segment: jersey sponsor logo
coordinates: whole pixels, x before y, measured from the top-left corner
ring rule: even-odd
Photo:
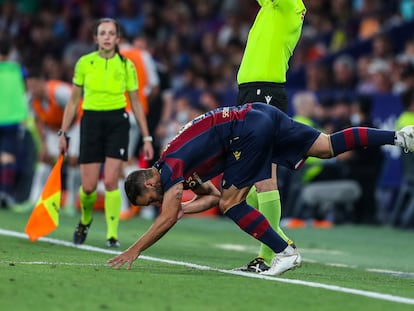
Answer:
[[[241,156],[241,152],[239,151],[234,151],[233,154],[236,160],[239,160]]]
[[[272,98],[272,96],[268,95],[265,96],[266,104],[270,104],[270,102]]]
[[[228,107],[224,108],[223,108],[222,112],[222,116],[223,118],[227,118],[230,117],[230,112]]]

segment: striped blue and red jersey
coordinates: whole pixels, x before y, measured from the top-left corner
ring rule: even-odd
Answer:
[[[229,146],[234,135],[234,129],[239,128],[245,120],[247,113],[252,109],[251,104],[238,107],[224,107],[213,110],[202,115],[191,121],[182,128],[176,136],[167,146],[154,166],[159,170],[164,191],[166,191],[174,185],[181,182],[184,184],[184,189],[193,189],[202,183],[222,173],[226,164],[226,158],[230,149]]]

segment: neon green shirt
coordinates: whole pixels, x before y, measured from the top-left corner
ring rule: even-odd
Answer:
[[[23,78],[22,69],[17,63],[10,61],[1,61],[0,66],[0,125],[11,125],[18,124],[26,119],[28,115],[28,103],[26,99],[24,80]]]
[[[95,51],[81,57],[76,64],[73,80],[73,84],[84,88],[83,110],[88,110],[103,111],[123,109],[126,105],[125,91],[134,91],[138,89],[138,84],[135,66],[129,59],[125,58],[124,62],[117,53],[111,58],[107,59],[102,57]]]
[[[397,117],[395,128],[396,126],[396,130],[399,130],[405,126],[414,124],[414,112],[409,111],[406,111],[402,112],[398,118]]]
[[[238,84],[250,82],[273,82],[282,83],[286,82],[286,73],[288,69],[288,62],[293,53],[300,36],[302,28],[304,15],[306,11],[305,6],[301,0],[257,0],[261,7],[257,15],[254,23],[249,33],[247,43],[238,73],[237,78]]]

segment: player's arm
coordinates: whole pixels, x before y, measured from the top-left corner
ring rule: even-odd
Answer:
[[[178,183],[165,192],[163,199],[163,206],[159,215],[146,233],[145,233],[131,246],[124,252],[108,261],[109,265],[116,268],[120,268],[125,264],[127,264],[127,269],[130,269],[132,264],[139,256],[142,252],[154,244],[177,222],[178,214],[181,209],[181,202],[183,190],[183,183]]]
[[[211,181],[207,181],[196,188],[193,191],[196,195],[191,201],[185,202],[181,204],[184,214],[188,214],[197,213],[207,210],[219,204],[220,197],[221,195],[219,190],[213,185]]]

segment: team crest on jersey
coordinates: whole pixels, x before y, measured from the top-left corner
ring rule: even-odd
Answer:
[[[233,154],[236,160],[239,160],[241,156],[241,152],[239,151],[234,151]]]

